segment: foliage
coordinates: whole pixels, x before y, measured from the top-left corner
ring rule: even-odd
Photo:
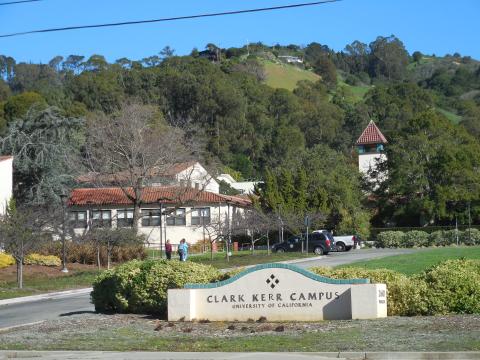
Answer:
[[[80,173],[78,157],[80,153],[82,120],[78,119],[64,118],[59,109],[51,107],[41,111],[29,111],[22,119],[11,124],[5,137],[0,140],[0,151],[5,154],[11,154],[14,158],[14,196],[19,202],[40,205],[61,204],[60,194],[67,193],[73,182],[75,174]]]
[[[163,260],[161,261],[133,261],[122,265],[112,270],[106,271],[95,280],[91,297],[97,311],[108,312],[126,312],[156,314],[166,315],[167,307],[167,289],[181,288],[188,283],[206,283],[217,281],[221,276],[219,271],[210,266],[189,262],[169,261]]]
[[[53,266],[60,266],[61,264],[61,260],[58,256],[52,255],[43,255],[36,253],[31,253],[26,256],[24,260],[25,265],[32,265]]]
[[[98,260],[97,247],[94,242],[81,242],[67,241],[66,244],[67,263],[92,264],[96,264],[97,260]],[[126,245],[114,247],[111,251],[111,261],[115,263],[121,263],[136,259],[141,260],[146,259],[147,254],[143,244],[137,245],[133,245]],[[62,257],[62,244],[59,242],[53,242],[46,244],[35,251],[43,255],[53,255],[58,257]],[[108,258],[106,243],[100,247],[100,251],[99,255],[101,264],[107,264]]]
[[[425,271],[419,278],[420,281],[424,281],[428,290],[424,290],[429,314],[466,313],[480,313],[480,260],[449,260]]]
[[[314,268],[310,270],[315,273],[324,276],[338,279],[369,278],[371,283],[384,283],[387,287],[387,304],[388,316],[409,316],[425,314],[427,309],[422,301],[423,290],[425,289],[425,284],[420,281],[408,278],[404,275],[394,271],[385,269],[367,270],[361,268],[350,267],[342,269]]]
[[[381,231],[376,237],[375,244],[377,247],[388,248],[400,248],[438,246],[447,246],[457,244],[457,236],[458,238],[458,243],[466,245],[475,245],[480,243],[480,231],[477,229],[467,229],[464,231],[449,230],[445,231],[443,230],[435,231],[429,234],[423,231],[414,230],[405,232],[399,231]]]
[[[11,265],[15,264],[15,260],[14,260],[13,256],[10,255],[2,252],[0,252],[0,269],[3,268],[7,267]]]
[[[384,269],[368,270],[361,268],[350,267],[341,269],[317,268],[310,269],[315,273],[328,277],[344,279],[355,278],[369,278],[372,283],[386,283],[388,295],[387,301],[388,315],[410,316],[421,315],[435,315],[453,313],[480,313],[480,260],[449,260],[434,266],[417,276],[407,277],[395,271]]]

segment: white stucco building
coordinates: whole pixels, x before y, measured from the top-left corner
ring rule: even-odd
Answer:
[[[0,216],[4,215],[9,201],[12,197],[13,187],[13,157],[9,156],[0,156]]]
[[[177,186],[163,187],[158,186],[145,188],[143,192],[140,213],[137,226],[139,233],[146,236],[148,245],[153,248],[163,247],[167,238],[175,247],[183,237],[191,244],[208,241],[208,232],[213,230],[219,223],[234,219],[235,215],[251,205],[251,201],[245,197],[223,195],[188,187]],[[133,205],[122,189],[117,187],[110,188],[82,188],[73,190],[68,200],[70,225],[77,234],[81,234],[93,227],[112,228],[133,227]]]
[[[358,164],[359,170],[365,177],[369,177],[369,181],[375,181],[369,176],[376,172],[378,164],[388,159],[384,153],[385,147],[388,141],[372,120],[370,122],[356,142],[358,153]],[[381,173],[376,173],[376,181],[379,182],[385,180],[387,174]]]
[[[177,185],[190,187],[198,190],[202,190],[219,194],[219,184],[199,162],[194,161],[178,163],[159,169],[151,169],[146,179],[145,186],[173,186]],[[77,182],[84,185],[86,184],[95,185],[101,184],[103,186],[124,186],[129,184],[130,178],[130,173],[125,171],[114,174],[108,174],[104,175],[92,173],[82,175],[77,178]]]
[[[259,184],[261,182],[257,181],[239,181],[241,182],[235,181],[235,180],[231,175],[227,174],[220,174],[217,178],[218,181],[222,181],[226,182],[229,186],[238,191],[240,194],[249,195],[253,194],[255,185]]]

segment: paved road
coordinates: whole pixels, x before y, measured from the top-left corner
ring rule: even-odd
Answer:
[[[89,299],[89,293],[86,294],[76,295],[54,299],[43,300],[25,303],[0,306],[0,330],[3,328],[46,320],[58,319],[64,316],[70,316],[84,312],[93,312],[94,308]],[[332,252],[328,255],[316,260],[307,260],[300,262],[294,264],[305,269],[316,266],[335,266],[349,263],[357,261],[413,252],[422,250],[404,249],[363,249],[361,250],[353,250],[349,252],[339,253]]]
[[[0,329],[15,326],[47,320],[52,320],[85,312],[94,312],[94,308],[89,299],[89,293],[85,294],[79,294],[61,298],[49,299],[23,303],[0,306]]]
[[[313,267],[322,266],[334,267],[335,266],[352,263],[358,261],[367,260],[389,256],[412,253],[414,252],[423,251],[420,249],[363,249],[361,250],[352,250],[348,252],[332,252],[320,259],[314,260],[307,260],[300,262],[294,264],[297,266],[306,269]]]

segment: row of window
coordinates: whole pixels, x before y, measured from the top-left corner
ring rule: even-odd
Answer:
[[[112,226],[112,215],[111,210],[90,210],[91,227],[99,227],[108,228]],[[186,208],[179,208],[177,209],[167,209],[163,212],[167,214],[166,220],[167,226],[186,226]],[[160,226],[160,209],[143,209],[141,212],[141,223],[142,227],[147,227]],[[210,208],[196,208],[191,210],[191,225],[204,225],[210,223]],[[87,228],[87,211],[70,211],[69,216],[70,225],[74,228]],[[133,227],[134,209],[117,210],[117,227]]]

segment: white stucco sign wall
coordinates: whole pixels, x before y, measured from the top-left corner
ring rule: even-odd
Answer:
[[[363,319],[387,317],[386,284],[370,284],[367,279],[337,280],[323,277],[293,266],[282,264],[265,264],[249,269],[226,281],[213,284],[189,284],[183,289],[168,289],[168,319],[172,321],[185,320],[236,321],[256,320],[263,316],[269,321],[305,321],[347,319]]]

